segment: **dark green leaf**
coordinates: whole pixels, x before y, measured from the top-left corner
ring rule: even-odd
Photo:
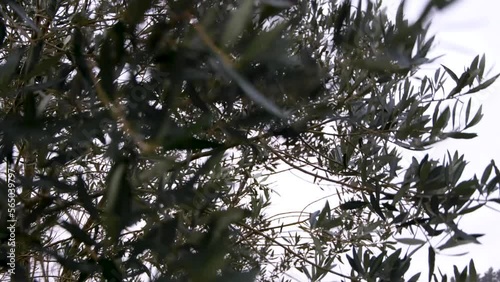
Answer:
[[[81,175],[79,175],[77,179],[76,185],[78,193],[78,198],[82,205],[87,211],[94,220],[98,220],[99,218],[99,214],[97,209],[88,193],[88,187],[86,187],[83,179]]]
[[[467,125],[465,128],[466,129],[471,127],[475,125],[481,120],[483,115],[482,114],[482,106],[480,106],[480,107],[473,118]]]
[[[487,193],[491,193],[495,191],[498,187],[497,186],[500,182],[500,175],[498,175],[489,181],[485,188],[485,189]]]
[[[429,269],[428,274],[429,272],[428,281],[430,282],[432,277],[434,273],[435,261],[435,252],[432,246],[429,246],[428,251],[428,263]]]
[[[407,281],[410,282],[416,282],[420,280],[418,280],[421,274],[422,273],[418,273],[414,275]]]
[[[483,204],[479,204],[475,206],[473,206],[473,207],[460,210],[457,214],[460,215],[464,215],[472,212],[482,207],[483,206],[485,205]]]
[[[477,282],[478,275],[477,274],[473,260],[471,258],[469,265],[469,269],[468,282]]]
[[[354,248],[353,249],[353,257],[351,257],[348,255],[346,256],[348,260],[349,263],[354,270],[361,274],[363,274],[365,273],[358,255]]]
[[[457,75],[451,70],[445,66],[443,65],[441,65],[454,81],[458,83],[459,79]]]
[[[127,162],[121,162],[116,164],[114,168],[110,172],[109,179],[106,192],[107,202],[105,211],[106,215],[105,223],[108,229],[110,235],[115,241],[117,239],[123,229],[128,226],[132,218],[131,208],[132,206],[132,192],[130,184],[127,179]]]
[[[188,137],[182,138],[184,137],[177,138],[166,138],[166,142],[163,147],[165,151],[172,150],[198,150],[210,148],[215,148],[223,146],[223,144],[211,141],[199,139],[194,137]]]
[[[496,198],[492,199],[488,199],[488,201],[490,201],[500,204],[500,198]]]
[[[398,211],[396,207],[393,205],[387,203],[383,203],[382,206],[384,206],[387,210],[392,211]]]
[[[488,87],[493,84],[500,75],[500,74],[498,74],[484,82],[477,86],[469,90],[466,94],[469,94],[474,93],[487,88]]]
[[[83,243],[89,246],[95,245],[95,241],[83,230],[78,226],[71,224],[67,222],[63,221],[59,225],[68,231],[74,239]]]
[[[437,131],[438,132],[446,127],[450,117],[450,109],[447,107],[439,116],[439,118],[435,121],[434,122],[433,127],[433,131]]]
[[[240,5],[236,11],[232,15],[230,19],[226,25],[225,30],[222,41],[226,44],[232,44],[236,39],[243,31],[246,25],[251,18],[252,14],[253,6],[254,2],[251,0],[240,0]]]
[[[426,241],[414,238],[395,238],[396,240],[397,241],[403,244],[410,245],[422,245],[426,243]]]
[[[471,139],[477,137],[477,134],[475,133],[456,132],[455,132],[449,132],[451,133],[446,133],[445,136],[448,137],[455,139]]]
[[[481,183],[484,184],[487,182],[490,176],[494,163],[492,162],[491,161],[485,169],[481,178]]]
[[[479,72],[478,76],[479,80],[477,81],[481,82],[482,81],[485,69],[485,56],[483,53],[483,57],[482,55],[480,62],[479,63],[478,69],[479,67]]]
[[[462,232],[464,234],[458,235],[454,235],[445,243],[438,247],[439,250],[442,250],[455,247],[458,246],[471,243],[478,243],[478,242],[476,238],[482,236],[481,234],[477,235],[478,234],[466,234]]]
[[[465,122],[468,123],[469,121],[470,114],[471,108],[471,104],[472,100],[470,98],[468,102],[468,104],[467,102],[465,117]]]
[[[261,106],[272,114],[280,118],[286,119],[287,115],[280,109],[276,106],[274,102],[273,102],[267,98],[262,94],[251,84],[243,77],[234,70],[230,66],[226,66],[222,63],[226,73],[233,79],[234,79],[246,95],[257,104]]]
[[[114,100],[116,72],[116,67],[123,59],[125,52],[124,48],[125,40],[125,27],[123,22],[118,22],[108,31],[104,40],[101,46],[99,56],[97,61],[100,69],[99,76],[101,80],[101,84],[105,93],[110,101]],[[146,0],[141,2],[147,2]]]
[[[384,220],[386,219],[385,216],[382,211],[380,207],[380,203],[379,202],[371,192],[370,195],[370,203],[375,212]]]
[[[344,203],[339,206],[341,210],[348,210],[357,209],[365,207],[368,203],[363,201],[350,201],[345,203]]]
[[[471,63],[470,68],[469,66],[470,70],[476,70],[478,67],[479,59],[479,55],[477,55],[473,60]]]

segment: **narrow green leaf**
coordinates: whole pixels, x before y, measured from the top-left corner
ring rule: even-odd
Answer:
[[[469,271],[468,282],[477,282],[478,275],[477,274],[473,260],[471,258],[469,265]]]
[[[112,209],[117,203],[119,200],[121,184],[122,184],[122,179],[125,173],[126,168],[126,164],[120,163],[122,164],[118,164],[116,168],[112,173],[107,191],[107,207],[108,211]]]
[[[458,278],[456,282],[467,282],[467,266],[465,267],[464,268],[460,274],[459,280]]]
[[[239,7],[236,11],[232,13],[232,15],[230,19],[226,25],[224,35],[223,33],[222,39],[223,43],[228,44],[232,44],[236,39],[243,31],[246,25],[251,18],[253,9],[253,5],[254,1],[252,0],[242,0]]]
[[[432,246],[429,246],[428,253],[428,258],[429,272],[428,281],[430,282],[434,273],[435,261],[435,252]]]
[[[88,189],[85,185],[85,184],[81,175],[78,175],[77,181],[76,183],[78,194],[78,200],[81,202],[82,206],[89,214],[95,221],[99,218],[99,214],[97,209],[95,205],[93,204],[92,199],[88,193]]]
[[[457,266],[455,264],[453,267],[455,281],[459,282],[458,281],[460,280],[460,271],[459,271]]]
[[[435,124],[437,122],[440,108],[441,100],[440,103],[439,101],[435,107],[432,118],[433,123]]]
[[[438,247],[439,250],[442,250],[455,247],[466,244],[473,243],[478,243],[477,239],[472,235],[468,235],[467,238],[457,238],[457,236],[454,236],[450,238],[447,242]]]
[[[424,162],[424,160],[422,160],[422,162],[420,166],[419,173],[419,177],[422,182],[424,182],[427,180],[432,167],[432,164],[429,162]],[[428,156],[427,154],[426,157]]]
[[[364,274],[365,272],[363,268],[360,260],[354,247],[353,248],[353,257],[351,257],[348,255],[346,256],[352,268],[357,272],[361,274]]]
[[[426,243],[426,241],[420,239],[412,238],[395,238],[395,240],[403,244],[410,245],[422,245]]]
[[[459,118],[456,114],[457,107],[460,101],[458,100],[457,100],[454,105],[452,112],[452,128],[455,129],[455,121],[458,117]]]
[[[469,121],[470,114],[471,108],[471,100],[473,99],[469,99],[469,100],[466,107],[465,120],[466,125]]]
[[[40,30],[35,22],[31,19],[23,8],[13,0],[4,0],[6,4],[10,6],[13,11],[31,27],[36,33],[40,33]]]
[[[454,81],[458,83],[459,79],[457,75],[450,69],[447,67],[443,65],[441,65]]]
[[[380,207],[380,203],[378,199],[371,193],[370,194],[370,203],[375,212],[381,217],[381,219],[385,221],[385,216],[382,211]]]
[[[481,120],[483,115],[482,114],[482,106],[480,106],[480,107],[473,118],[467,125],[464,129],[470,128],[471,127],[477,124]]]
[[[446,133],[446,137],[447,137],[455,139],[471,139],[477,137],[477,134],[475,133],[456,132],[455,132],[449,132],[451,133]]]
[[[439,77],[441,69],[437,69],[434,75],[434,84],[437,84],[439,81]],[[456,78],[456,75],[455,76]],[[458,78],[457,79],[458,81]]]
[[[110,173],[111,174],[108,182],[107,203],[105,210],[105,219],[104,223],[107,229],[109,236],[115,241],[117,240],[122,230],[133,222],[134,218],[132,216],[132,189],[126,176],[127,162],[122,162],[113,167]]]
[[[384,206],[387,210],[392,211],[396,211],[397,213],[398,209],[395,206],[388,203],[383,203],[382,206]]]
[[[479,68],[478,66],[479,70],[478,79],[479,82],[482,81],[485,69],[485,55],[483,54],[479,63]]]
[[[485,169],[481,178],[481,183],[484,184],[487,182],[490,176],[494,163],[492,162],[491,161]]]
[[[495,172],[497,176],[500,176],[500,169],[498,169],[498,167],[496,165],[494,160],[491,160],[491,162],[493,165]]]
[[[445,128],[448,123],[450,116],[450,110],[448,106],[439,116],[439,117],[433,124],[433,134],[439,133],[441,131]]]
[[[477,86],[471,89],[464,94],[469,94],[477,92],[481,90],[485,89],[494,83],[500,75],[500,74],[498,74],[493,77],[489,79]]]
[[[497,187],[496,187],[500,182],[500,175],[498,175],[489,181],[485,188],[488,194],[493,192],[495,191]]]
[[[457,215],[464,215],[472,212],[482,207],[483,206],[485,205],[483,204],[479,204],[473,207],[464,209],[458,212]]]
[[[470,70],[472,71],[478,69],[479,55],[477,55],[473,60],[470,66]]]
[[[409,282],[415,282],[419,281],[418,279],[420,278],[421,274],[420,272],[416,274],[411,277],[408,281]]]

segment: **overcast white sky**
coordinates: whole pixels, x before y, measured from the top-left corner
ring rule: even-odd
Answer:
[[[443,55],[436,63],[445,65],[457,73],[461,73],[477,54],[486,54],[486,61],[487,69],[492,68],[490,76],[500,72],[500,14],[500,1],[492,0],[462,0],[447,9],[434,15],[429,33],[437,36],[431,57]],[[478,106],[482,104],[484,116],[480,124],[469,131],[478,133],[478,138],[462,141],[452,140],[443,142],[428,151],[431,157],[438,158],[443,156],[449,149],[452,153],[456,150],[465,155],[465,159],[470,162],[464,174],[471,176],[475,173],[480,176],[491,159],[495,159],[496,163],[500,165],[500,133],[498,125],[500,121],[500,81],[489,88],[473,96],[473,105]],[[500,213],[484,206],[483,208],[461,219],[461,226],[467,233],[482,233],[487,234],[480,238],[481,245],[474,245],[470,244],[459,248],[454,248],[436,257],[437,266],[444,272],[453,273],[453,265],[457,265],[461,269],[467,265],[470,259],[474,259],[478,273],[483,273],[490,267],[500,270],[500,262],[498,258],[500,251]],[[282,196],[273,198],[274,205],[269,214],[280,211],[299,211],[311,202],[334,192],[333,188],[322,186],[323,190],[300,177],[298,173],[285,173],[278,178],[274,178],[276,190]],[[414,257],[410,273],[422,272],[421,280],[426,282],[427,256],[427,248],[422,248],[423,250]],[[408,0],[406,8],[406,15],[410,18],[417,16],[421,8],[427,1],[417,0]],[[396,0],[384,0],[389,12],[395,11],[400,1]],[[310,212],[320,209],[324,204],[324,199],[306,209]],[[461,257],[451,255],[469,252]],[[490,205],[500,211],[500,205]]]

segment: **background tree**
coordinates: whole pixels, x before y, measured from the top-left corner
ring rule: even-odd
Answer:
[[[500,281],[500,270],[497,270],[496,273],[492,267],[490,267],[487,272],[486,272],[481,276],[479,277],[478,281],[481,282],[496,282]]]
[[[460,273],[456,267],[454,268],[455,276],[456,277],[451,277],[451,282],[462,281],[467,281],[490,282],[495,282],[500,281],[500,271],[495,272],[493,268],[491,266],[483,275],[477,274],[476,273],[474,267],[472,260],[468,268],[473,270],[470,273],[469,277],[467,277],[467,268],[461,272]]]
[[[429,246],[429,279],[434,278],[435,251],[478,240],[478,234],[468,234],[457,226],[457,218],[495,200],[487,197],[499,188],[500,172],[493,160],[479,178],[460,180],[466,161],[457,153],[449,153],[447,160],[414,159],[408,168],[401,163],[401,149],[422,150],[447,138],[474,138],[474,133],[462,132],[480,122],[481,111],[471,113],[471,103],[464,104],[464,95],[474,93],[492,84],[497,76],[484,80],[485,58],[477,56],[461,76],[448,69],[438,70],[433,77],[415,78],[419,66],[432,61],[426,58],[433,40],[425,35],[427,18],[432,8],[442,9],[453,1],[431,1],[414,24],[404,19],[402,5],[394,21],[388,19],[378,2],[353,5],[350,1],[284,1],[276,0],[142,1],[3,1],[0,12],[1,65],[0,76],[2,119],[0,123],[1,159],[15,176],[16,259],[14,281],[61,279],[65,281],[105,280],[114,281],[268,281],[285,280],[287,270],[298,269],[313,282],[331,274],[355,281],[403,281],[412,256],[394,247],[394,236],[404,231],[424,232],[427,237],[448,235],[449,241],[441,246]],[[256,175],[260,173],[277,173],[279,163],[308,174],[316,180],[337,184],[340,205],[325,204],[324,209],[294,223],[308,235],[288,238],[264,210],[270,203],[271,188]],[[10,251],[8,229],[0,229],[2,263],[6,276],[9,265],[3,255]],[[332,270],[333,264],[346,262],[353,268],[350,276]],[[447,76],[456,82],[456,87],[446,94],[442,83]],[[2,202],[1,222],[4,227],[11,213],[8,206]],[[400,242],[425,246],[426,240],[398,238]],[[2,179],[3,199],[9,196],[8,184]]]

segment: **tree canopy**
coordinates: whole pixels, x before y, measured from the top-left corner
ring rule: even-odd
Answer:
[[[308,281],[319,281],[328,275],[350,281],[404,281],[412,256],[395,242],[428,248],[429,281],[447,281],[447,277],[434,271],[436,252],[467,243],[476,243],[481,234],[468,234],[457,224],[460,217],[499,199],[491,195],[499,189],[500,171],[493,160],[477,177],[462,179],[466,161],[458,152],[449,152],[445,160],[432,159],[429,155],[405,165],[402,161],[402,152],[425,150],[447,138],[470,139],[477,136],[469,131],[482,117],[481,109],[474,110],[468,97],[492,84],[498,76],[485,77],[486,57],[477,55],[461,74],[443,66],[432,76],[417,76],[420,66],[433,62],[428,56],[434,37],[426,34],[431,11],[448,7],[453,1],[430,1],[414,23],[405,19],[403,2],[394,19],[388,18],[380,2],[265,0],[128,0],[46,0],[4,0],[0,7],[0,158],[7,170],[1,181],[1,199],[15,199],[15,208],[2,200],[0,208],[0,262],[3,274],[17,281],[223,281],[286,281],[289,269],[299,270]],[[323,209],[293,223],[305,235],[284,236],[283,229],[266,210],[272,202],[272,187],[259,174],[278,174],[280,165],[308,174],[314,181],[336,185],[338,199],[326,201]],[[353,270],[347,274],[335,271],[333,265],[346,264]],[[430,243],[429,238],[439,236],[448,238],[441,246]],[[458,276],[475,277],[473,264]],[[425,239],[399,237],[408,233],[425,235]],[[444,88],[446,78],[455,84],[452,90]],[[7,255],[15,248],[15,264]],[[15,229],[7,228],[14,217]],[[417,273],[409,281],[418,281]]]

